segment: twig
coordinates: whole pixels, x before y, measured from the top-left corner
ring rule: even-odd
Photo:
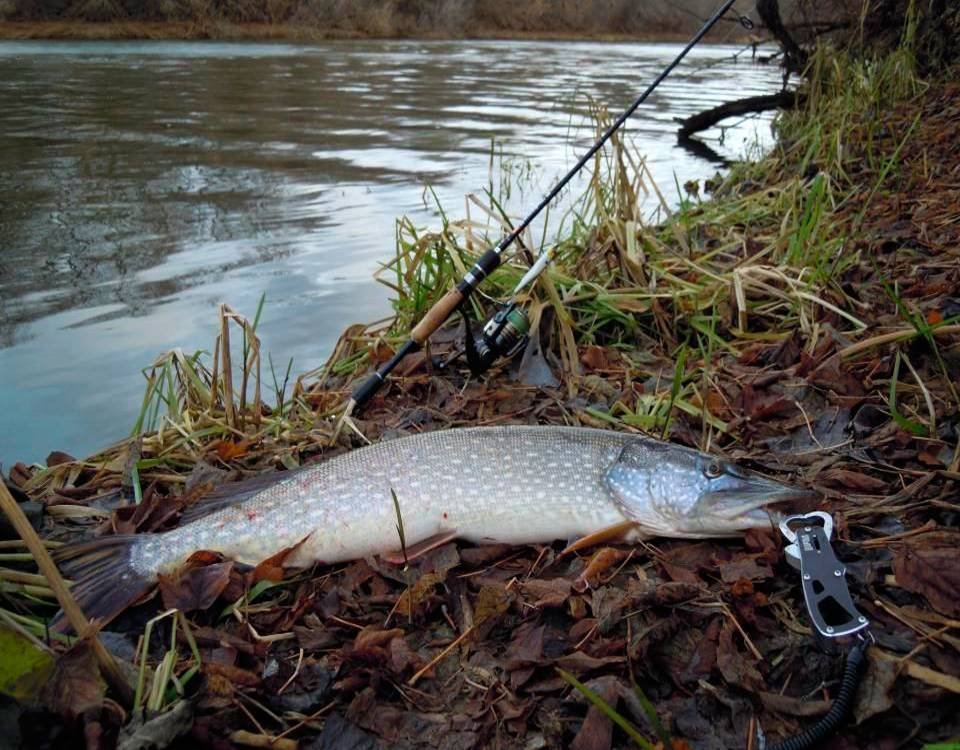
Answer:
[[[305,653],[303,648],[300,648],[297,664],[294,671],[285,683],[281,686],[277,692],[278,695],[282,694],[297,677],[301,669]]]
[[[228,426],[236,427],[236,414],[234,409],[232,375],[232,368],[229,335],[229,324],[226,305],[220,304],[221,335],[221,353],[224,395],[224,405]]]
[[[753,643],[747,634],[739,623],[737,619],[727,605],[723,603],[723,609],[725,613],[730,619],[742,637],[745,643],[754,656],[759,660],[763,661],[763,655]]]
[[[296,724],[287,729],[280,734],[276,736],[275,741],[283,739],[283,738],[314,720],[327,711],[337,705],[337,700],[335,699],[301,720]]]
[[[845,359],[871,348],[889,343],[910,339],[921,335],[914,327],[897,330],[869,338],[846,347],[838,352],[840,358]],[[944,325],[930,329],[931,335],[944,335],[960,333],[960,325]]]
[[[410,678],[406,685],[413,686],[423,675],[430,670],[446,656],[467,637],[471,634],[475,626],[471,626],[458,637],[425,666]]]

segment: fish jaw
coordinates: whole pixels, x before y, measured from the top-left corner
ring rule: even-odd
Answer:
[[[688,513],[690,524],[694,528],[699,527],[713,535],[733,535],[751,528],[769,528],[778,522],[780,514],[769,506],[808,498],[812,493],[804,489],[792,486],[755,474],[746,474],[741,471],[736,474],[725,474],[717,481],[711,482],[711,487],[700,495],[697,503]]]

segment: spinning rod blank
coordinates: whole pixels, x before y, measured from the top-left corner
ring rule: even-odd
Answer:
[[[682,50],[635,101],[616,119],[590,148],[544,197],[538,205],[510,232],[493,247],[487,250],[456,286],[445,294],[426,314],[410,333],[409,338],[390,360],[373,373],[356,389],[347,405],[346,413],[351,413],[356,407],[363,407],[381,387],[389,374],[407,355],[420,349],[428,339],[470,295],[483,279],[500,265],[505,251],[613,135],[717,22],[733,6],[734,0],[726,0],[703,25]],[[537,275],[547,266],[543,263]]]

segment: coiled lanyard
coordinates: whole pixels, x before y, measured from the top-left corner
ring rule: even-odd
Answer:
[[[830,541],[833,530],[833,519],[828,513],[818,511],[784,518],[779,528],[789,543],[784,549],[788,563],[800,571],[806,608],[819,639],[826,644],[837,643],[837,639],[855,639],[848,653],[838,694],[828,713],[810,728],[773,746],[767,746],[763,734],[759,731],[758,742],[760,750],[808,750],[823,741],[839,727],[851,709],[866,661],[866,649],[875,640],[869,630],[869,619],[856,609],[845,579],[846,568],[835,556]]]

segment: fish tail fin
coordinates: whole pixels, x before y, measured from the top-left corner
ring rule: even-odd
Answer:
[[[103,625],[110,621],[146,594],[156,582],[155,576],[137,571],[132,567],[132,551],[142,540],[142,535],[111,535],[67,545],[55,551],[53,556],[64,576],[74,582],[71,588],[71,593],[87,617]],[[64,631],[71,629],[61,609],[51,624],[52,629]]]

